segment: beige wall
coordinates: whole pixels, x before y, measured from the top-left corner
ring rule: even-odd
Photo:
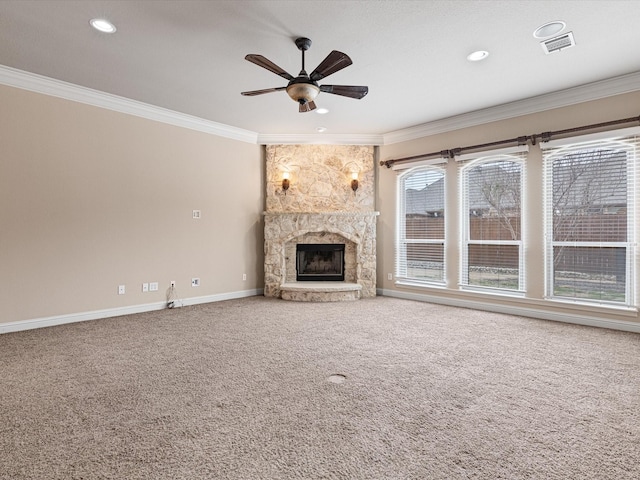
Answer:
[[[2,282],[0,289],[0,323],[163,302],[171,280],[176,280],[179,297],[187,299],[263,288],[263,247],[264,171],[261,147],[15,88],[0,86],[0,267]],[[142,293],[142,282],[159,282],[159,292]],[[200,277],[201,287],[190,287],[191,277]],[[201,220],[191,219],[194,208],[202,211]],[[126,284],[126,295],[117,295],[119,284]]]
[[[554,318],[554,314],[575,317],[586,316],[615,321],[640,321],[636,312],[614,312],[608,308],[570,306],[544,300],[542,213],[542,168],[541,155],[538,146],[533,146],[530,151],[527,171],[526,210],[525,214],[530,221],[526,230],[527,292],[525,299],[514,299],[463,292],[457,289],[459,241],[458,230],[459,221],[457,209],[458,189],[456,173],[457,165],[450,161],[447,166],[448,173],[446,214],[447,222],[447,242],[445,246],[447,258],[447,288],[413,288],[396,285],[393,280],[388,280],[388,274],[394,274],[394,239],[396,219],[396,172],[385,167],[378,166],[377,210],[381,212],[378,223],[378,288],[387,294],[410,297],[422,296],[447,303],[504,308],[509,307],[522,313],[541,313],[542,318]],[[399,158],[529,135],[638,116],[640,101],[640,92],[636,92],[549,111],[486,124],[381,147],[380,160]]]
[[[0,268],[3,283],[0,292],[0,323],[151,304],[163,301],[170,281],[175,279],[180,297],[187,299],[263,289],[263,218],[266,175],[261,147],[107,110],[0,85]],[[396,286],[386,275],[394,272],[395,172],[375,165],[376,188],[375,209],[381,212],[377,225],[378,286],[384,293],[413,296],[454,303],[460,300],[482,305],[575,315],[587,315],[626,321],[639,321],[637,314],[617,314],[598,308],[584,309],[558,306],[542,300],[542,213],[536,206],[541,197],[541,164],[532,161],[528,171],[528,214],[531,219],[526,254],[529,262],[527,298],[519,300],[481,296],[457,291],[455,275],[446,289],[419,289]],[[640,92],[629,94],[381,147],[378,156],[384,160],[639,115]],[[448,198],[448,255],[454,260],[458,250],[456,196]],[[159,292],[141,293],[142,282],[159,282]],[[190,286],[191,277],[200,277],[202,285],[197,289]],[[202,211],[201,221],[191,219],[194,208]],[[117,285],[126,284],[127,294],[117,295]],[[450,273],[458,270],[455,261],[449,263]],[[457,188],[455,180],[447,185],[451,193]],[[534,147],[530,158],[540,155]]]

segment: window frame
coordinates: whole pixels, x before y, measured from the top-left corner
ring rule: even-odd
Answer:
[[[462,290],[524,297],[526,289],[525,235],[526,227],[525,202],[527,157],[525,148],[521,153],[515,149],[514,153],[494,153],[484,152],[473,155],[460,156],[457,160],[462,163],[459,169],[459,186],[460,208],[459,212],[460,224],[460,259],[459,288]],[[470,203],[469,190],[469,171],[478,166],[498,162],[511,162],[520,166],[520,213],[519,217],[520,225],[520,240],[483,240],[471,239]],[[491,286],[474,285],[469,283],[469,245],[475,245],[518,246],[518,288],[506,288]]]
[[[447,173],[443,160],[420,165],[401,171],[397,177],[396,189],[397,193],[397,213],[395,251],[395,275],[396,283],[414,285],[441,287],[446,286],[446,256],[445,252],[446,238],[446,228],[447,216],[445,211],[444,218],[443,238],[431,239],[407,239],[406,233],[406,194],[405,183],[410,177],[423,172],[433,172],[441,175],[441,179],[443,183],[443,207],[446,203],[447,193],[446,183]],[[442,268],[442,275],[437,281],[409,276],[406,257],[407,244],[422,245],[441,245],[443,253]]]
[[[602,132],[598,134],[567,138],[557,141],[544,142],[541,146],[543,153],[544,215],[544,252],[545,262],[544,285],[545,299],[558,302],[597,306],[624,308],[636,308],[638,267],[636,249],[638,217],[638,173],[636,165],[640,159],[640,138],[638,129],[625,129],[618,131]],[[555,240],[553,226],[553,178],[554,174],[553,161],[565,157],[570,153],[594,149],[603,149],[613,147],[627,151],[626,166],[626,241]],[[624,301],[615,301],[556,294],[554,256],[555,248],[560,246],[599,248],[625,248],[625,288]]]

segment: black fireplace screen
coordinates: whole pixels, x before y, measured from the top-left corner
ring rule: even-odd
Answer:
[[[344,281],[344,260],[345,244],[298,244],[296,250],[296,263],[297,281]]]

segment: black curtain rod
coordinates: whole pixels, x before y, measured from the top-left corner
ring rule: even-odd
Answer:
[[[433,157],[453,158],[464,151],[480,149],[510,144],[525,145],[529,140],[533,146],[538,141],[544,142],[549,141],[552,137],[601,128],[636,122],[640,123],[640,116],[606,122],[556,131],[551,131],[504,140],[464,147],[457,148],[396,159],[392,159],[384,161],[380,160],[380,166],[385,166],[390,169],[392,165],[417,159],[425,159]]]

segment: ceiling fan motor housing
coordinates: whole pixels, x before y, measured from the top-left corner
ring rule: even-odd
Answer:
[[[303,105],[307,103],[315,100],[320,91],[318,85],[307,77],[303,76],[299,76],[289,82],[288,86],[286,88],[288,95],[295,101]]]

